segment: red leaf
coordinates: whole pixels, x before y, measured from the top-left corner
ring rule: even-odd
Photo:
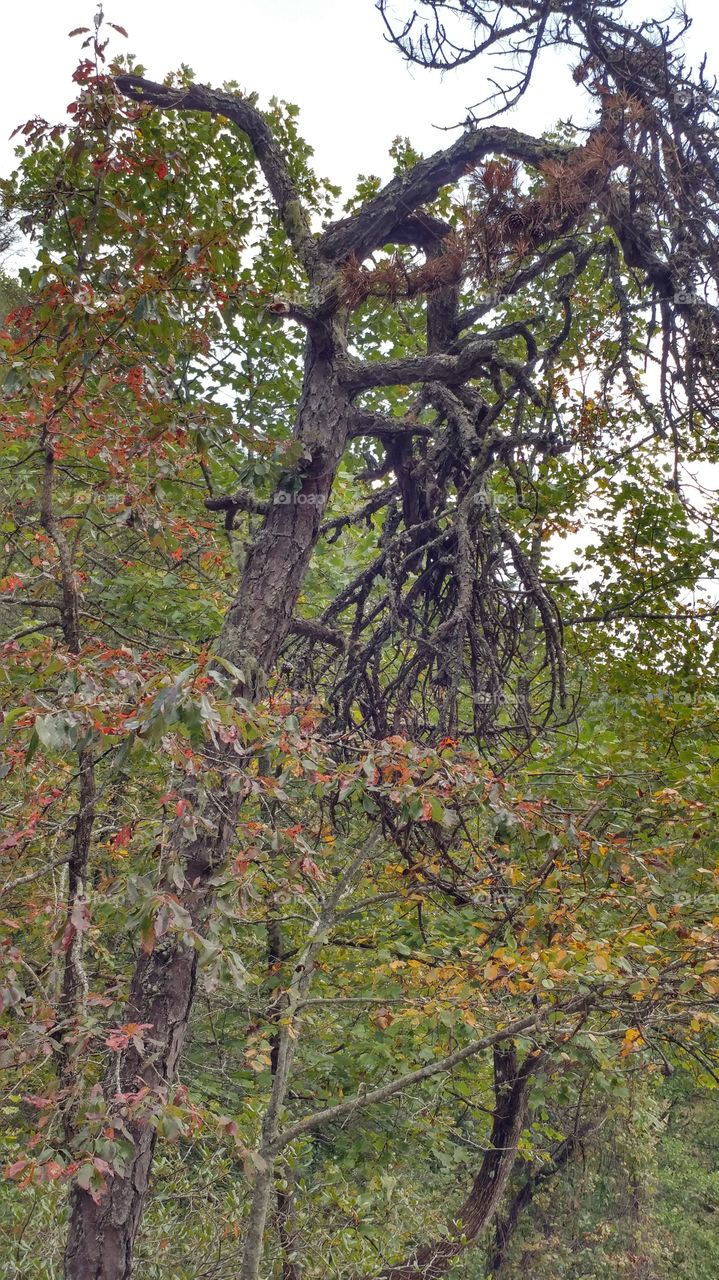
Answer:
[[[77,35],[86,33],[90,31],[90,28],[86,27],[79,27],[70,31],[68,38],[71,38]]]
[[[326,877],[313,859],[306,855],[300,863],[300,867],[303,873],[307,875],[311,878],[318,881],[324,881]]]
[[[118,1052],[126,1048],[129,1042],[129,1037],[124,1033],[120,1031],[114,1031],[107,1036],[105,1042],[106,1046],[110,1048],[114,1051]]]
[[[120,1051],[128,1047],[131,1037],[139,1053],[145,1049],[141,1033],[152,1028],[153,1023],[140,1023],[130,1022],[119,1028],[111,1029],[104,1043],[115,1051]]]
[[[128,34],[124,27],[114,23],[107,24],[113,29],[126,38],[128,38]]]

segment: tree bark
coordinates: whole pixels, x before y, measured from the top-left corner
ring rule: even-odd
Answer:
[[[487,1280],[498,1280],[505,1263],[510,1242],[523,1215],[530,1206],[535,1195],[546,1183],[563,1169],[573,1156],[577,1148],[591,1131],[591,1126],[587,1124],[576,1129],[564,1139],[554,1151],[550,1164],[544,1166],[526,1180],[511,1200],[505,1214],[496,1218],[494,1243],[489,1256],[486,1273]]]
[[[262,530],[250,549],[238,591],[226,618],[215,652],[243,672],[236,691],[246,698],[259,695],[291,624],[293,610],[319,533],[321,519],[347,439],[352,417],[349,396],[339,383],[335,369],[338,354],[345,349],[341,318],[320,337],[308,338],[304,383],[295,432],[303,447],[302,500],[270,503]],[[106,1096],[136,1093],[145,1087],[164,1098],[184,1043],[196,988],[197,950],[178,935],[165,935],[149,954],[141,954],[133,974],[125,1021],[152,1024],[145,1054],[131,1045],[112,1066],[105,1081]],[[65,1255],[65,1280],[127,1280],[131,1276],[133,1247],[146,1199],[156,1136],[148,1120],[132,1119],[125,1122],[135,1145],[123,1175],[116,1173],[98,1204],[80,1187],[73,1188],[70,1224]],[[178,898],[200,932],[213,902],[212,878],[226,858],[242,802],[226,785],[236,768],[228,751],[224,757],[209,749],[206,759],[207,769],[219,773],[219,781],[202,816],[212,828],[187,842],[179,822],[172,831],[170,857],[185,864],[185,886]]]
[[[281,148],[251,100],[195,85],[174,89],[126,74],[115,81],[120,92],[161,108],[219,114],[230,120],[249,138],[291,247],[309,279],[311,312],[294,315],[308,325],[304,383],[294,434],[303,449],[291,492],[279,489],[267,509],[261,531],[249,550],[236,597],[227,615],[214,653],[238,670],[236,693],[250,701],[260,695],[290,627],[299,592],[320,532],[321,520],[348,439],[357,422],[351,399],[364,389],[433,379],[453,386],[487,367],[523,376],[523,366],[501,354],[493,341],[471,340],[456,355],[443,352],[456,323],[457,291],[450,285],[428,306],[428,354],[423,358],[365,362],[348,358],[340,268],[351,254],[359,261],[394,235],[401,244],[411,235],[430,254],[442,253],[443,225],[416,210],[494,150],[536,164],[544,159],[568,157],[578,151],[498,127],[468,130],[454,144],[394,178],[351,217],[332,224],[319,238],[315,237]],[[183,1046],[195,994],[197,959],[195,945],[180,934],[167,934],[136,962],[124,1020],[151,1025],[145,1052],[132,1045],[113,1061],[104,1086],[107,1098],[149,1091],[148,1101],[166,1096]],[[65,1280],[129,1280],[133,1247],[146,1199],[156,1133],[150,1122],[132,1115],[122,1118],[135,1146],[125,1169],[116,1173],[98,1204],[82,1187],[74,1187],[65,1261]],[[185,795],[196,808],[203,804],[201,834],[189,840],[179,821],[172,831],[168,863],[184,866],[184,887],[178,896],[196,932],[201,934],[213,903],[213,878],[227,857],[241,808],[241,797],[231,785],[237,774],[236,758],[230,748],[206,751],[204,774],[217,778],[209,796],[190,788]],[[465,1227],[476,1234],[492,1211],[507,1177],[522,1124],[526,1081],[520,1079],[506,1097],[512,1113],[500,1122],[509,1126],[483,1168],[462,1214]],[[252,1227],[259,1252],[267,1199],[260,1173]],[[275,1116],[267,1136],[273,1160],[280,1148]],[[406,1280],[420,1274],[415,1266],[391,1271],[391,1280]],[[437,1064],[405,1077],[408,1084],[445,1068]],[[318,1122],[313,1117],[287,1129],[284,1139]],[[438,1247],[448,1262],[456,1246],[445,1241]],[[479,1051],[470,1045],[456,1060]],[[251,1274],[250,1247],[243,1274]],[[499,1106],[497,1126],[504,1115],[504,1102]]]
[[[282,1280],[302,1280],[302,1270],[299,1258],[299,1235],[297,1227],[294,1176],[287,1165],[283,1172],[288,1184],[287,1189],[277,1187],[277,1224],[279,1240],[282,1250]]]
[[[381,1273],[381,1280],[436,1280],[445,1275],[453,1260],[469,1245],[475,1242],[492,1217],[502,1197],[515,1161],[520,1138],[525,1123],[530,1082],[539,1065],[539,1055],[528,1055],[521,1066],[517,1065],[514,1047],[496,1046],[494,1054],[495,1088],[496,1105],[489,1146],[468,1196],[459,1210],[447,1234],[442,1239],[422,1245],[404,1262],[392,1266]]]

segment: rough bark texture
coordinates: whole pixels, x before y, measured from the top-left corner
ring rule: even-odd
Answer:
[[[289,1189],[277,1188],[277,1225],[279,1241],[282,1249],[282,1280],[301,1280],[302,1271],[299,1259],[300,1238],[297,1226],[294,1183],[294,1176],[288,1169],[286,1175],[289,1185]]]
[[[68,861],[67,916],[68,937],[60,1011],[60,1018],[64,1039],[60,1056],[60,1072],[63,1088],[71,1087],[75,1051],[72,1045],[72,1033],[87,991],[87,985],[82,962],[83,935],[73,922],[73,914],[83,905],[92,837],[96,813],[96,784],[93,751],[86,749],[78,753],[79,798],[70,857]]]
[[[302,502],[272,502],[262,530],[249,552],[237,596],[228,614],[216,650],[244,673],[238,692],[251,697],[261,690],[289,628],[295,603],[319,532],[321,519],[347,438],[351,417],[349,399],[336,380],[335,361],[343,346],[342,328],[328,329],[321,340],[309,338],[304,388],[295,431],[303,446]],[[145,1055],[131,1045],[111,1067],[106,1082],[106,1095],[135,1093],[146,1086],[163,1096],[172,1080],[185,1039],[196,988],[197,951],[176,935],[165,935],[149,954],[142,953],[133,975],[125,1021],[152,1024]],[[68,1280],[126,1280],[131,1275],[133,1245],[142,1216],[155,1144],[155,1129],[146,1120],[125,1121],[135,1146],[124,1176],[116,1175],[98,1204],[79,1186],[73,1190],[71,1222],[65,1256],[65,1274]],[[171,855],[185,862],[185,888],[179,899],[200,931],[213,901],[210,880],[227,855],[241,802],[222,782],[232,764],[213,753],[207,758],[207,766],[221,776],[203,816],[211,818],[212,830],[187,843],[179,823],[174,828]]]
[[[585,1137],[592,1131],[589,1124],[578,1127],[564,1139],[554,1151],[550,1163],[528,1177],[511,1200],[505,1213],[496,1217],[494,1244],[490,1254],[486,1272],[487,1280],[499,1280],[506,1259],[509,1246],[522,1216],[530,1206],[535,1195],[546,1183],[560,1172],[572,1158]]]
[[[57,1057],[61,1089],[66,1093],[63,1106],[65,1131],[68,1138],[72,1131],[74,1062],[77,1051],[75,1033],[87,991],[87,984],[83,964],[83,932],[78,915],[84,908],[86,883],[96,812],[96,784],[94,755],[91,747],[80,748],[77,755],[78,807],[68,865],[65,960],[60,1008],[58,1050]],[[41,498],[41,525],[54,543],[58,557],[61,596],[60,619],[65,642],[70,653],[77,655],[81,649],[79,600],[74,568],[72,548],[54,511],[55,455],[48,442],[47,425],[42,433],[42,446],[45,452]]]
[[[520,1138],[525,1123],[530,1079],[538,1064],[537,1057],[528,1057],[518,1068],[514,1048],[497,1047],[494,1054],[496,1107],[489,1146],[468,1196],[459,1210],[452,1226],[444,1238],[421,1246],[409,1259],[382,1272],[382,1280],[434,1280],[445,1275],[453,1260],[469,1245],[473,1243],[491,1220],[501,1199],[514,1164]]]
[[[425,544],[423,509],[432,463],[437,486],[455,469],[457,527],[434,533],[442,576],[449,561],[459,563],[456,606],[425,647],[428,653],[458,651],[465,641],[474,607],[472,568],[476,551],[509,552],[542,622],[553,684],[563,694],[559,631],[552,609],[510,529],[494,514],[486,529],[479,518],[482,480],[496,455],[511,458],[519,440],[553,454],[572,445],[523,418],[524,406],[547,410],[533,380],[536,369],[549,370],[571,328],[570,292],[590,259],[611,266],[618,252],[604,234],[591,237],[584,257],[569,234],[593,207],[616,230],[627,265],[641,267],[660,296],[664,350],[662,381],[664,413],[670,418],[680,384],[695,412],[714,420],[715,353],[683,292],[678,254],[655,234],[641,237],[624,209],[622,185],[610,181],[613,169],[635,163],[638,209],[655,210],[657,189],[668,194],[661,215],[672,235],[692,226],[694,259],[716,278],[716,248],[702,192],[716,200],[716,160],[699,117],[677,107],[675,90],[686,86],[682,67],[654,57],[655,47],[645,36],[613,26],[586,0],[557,0],[549,8],[581,24],[582,40],[615,86],[586,145],[562,146],[499,126],[467,127],[452,145],[397,175],[357,212],[314,236],[280,144],[251,100],[193,85],[177,90],[127,74],[116,81],[119,92],[161,108],[218,114],[232,121],[250,140],[290,245],[309,282],[308,311],[288,305],[288,314],[308,327],[304,385],[294,433],[302,448],[299,468],[269,503],[215,651],[238,668],[237,693],[247,700],[260,694],[289,629],[302,582],[319,536],[322,517],[347,440],[366,429],[395,449],[383,473],[394,469],[409,537],[406,555],[394,538],[394,582],[406,583],[417,573],[416,550]],[[512,293],[543,274],[564,252],[573,256],[556,298],[567,316],[565,327],[543,347],[531,324],[507,325],[479,334],[469,329],[494,306],[490,298],[459,317],[457,289],[441,270],[446,228],[420,208],[494,152],[538,167],[550,160],[550,173],[537,199],[515,190],[502,220],[484,216],[484,231],[500,239],[485,282],[491,284],[501,258],[523,243],[535,261],[507,276]],[[437,273],[428,308],[427,353],[388,360],[348,359],[346,345],[347,268],[360,270],[371,252],[391,241],[418,245]],[[178,935],[169,935],[136,963],[125,1020],[151,1024],[145,1053],[131,1047],[111,1063],[105,1094],[167,1093],[185,1038],[196,986],[196,950]],[[99,1203],[75,1187],[65,1266],[66,1280],[128,1280],[152,1162],[155,1129],[133,1116],[124,1118],[135,1146],[124,1175],[116,1174]],[[476,1239],[496,1209],[514,1160],[524,1119],[531,1058],[517,1071],[511,1054],[497,1048],[498,1103],[490,1149],[458,1218],[443,1240],[416,1250],[409,1261],[385,1271],[385,1280],[426,1280],[443,1275],[466,1241]],[[172,832],[169,860],[186,870],[181,902],[200,934],[212,905],[212,879],[229,852],[242,800],[228,782],[237,774],[236,757],[208,749],[205,774],[215,778],[210,797],[195,796],[204,805],[202,835],[188,840],[180,822]],[[422,406],[439,405],[434,450],[412,456],[411,441],[428,430],[412,413],[405,421],[352,407],[352,398],[366,389],[424,383]],[[442,1060],[369,1092],[363,1103],[379,1102],[507,1038],[507,1027]],[[657,158],[677,151],[651,104],[668,104],[697,176],[688,182],[689,165],[658,159],[653,169],[632,139],[648,127]],[[351,1113],[357,1103],[347,1099],[278,1132],[276,1113],[264,1136],[272,1160],[297,1135]],[[255,1232],[242,1274],[250,1278],[259,1266],[271,1176],[259,1175],[248,1239]],[[625,296],[620,285],[616,298],[625,327],[621,341],[629,388],[651,418],[647,398],[632,378]],[[334,626],[351,586],[318,621],[326,637],[342,648],[342,633]],[[359,583],[359,610],[387,562],[387,543]],[[352,679],[362,675],[385,632],[358,644]],[[63,564],[65,633],[75,625],[71,565]],[[49,456],[42,521],[64,555],[49,503],[53,459]],[[695,324],[680,355],[672,307]],[[627,90],[642,108],[642,129],[625,123]],[[535,54],[544,39],[546,6],[529,5],[527,23],[541,22]],[[526,361],[502,344],[516,335],[527,345]],[[499,414],[513,411],[512,436],[499,430]],[[493,393],[491,413],[474,381],[482,379]],[[411,23],[397,41],[412,51]],[[700,314],[715,324],[718,313],[712,302]],[[278,1055],[277,1099],[285,1087]],[[429,574],[427,593],[445,583]],[[383,733],[387,706],[374,725]]]

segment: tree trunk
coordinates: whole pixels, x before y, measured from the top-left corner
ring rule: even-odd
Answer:
[[[453,1260],[469,1245],[475,1242],[494,1214],[503,1194],[514,1164],[521,1135],[525,1122],[530,1081],[539,1064],[538,1057],[528,1056],[518,1069],[514,1049],[497,1046],[494,1056],[496,1105],[489,1147],[468,1196],[458,1212],[447,1235],[442,1239],[420,1246],[409,1259],[382,1272],[382,1280],[436,1280],[445,1275]]]
[[[302,1280],[302,1272],[299,1256],[300,1241],[296,1217],[295,1181],[293,1172],[286,1166],[283,1173],[288,1185],[287,1189],[277,1187],[277,1226],[279,1239],[282,1250],[282,1280]]]
[[[591,1126],[587,1124],[576,1129],[561,1142],[552,1155],[551,1163],[541,1168],[524,1182],[511,1201],[505,1214],[496,1218],[494,1243],[489,1256],[486,1273],[487,1280],[498,1280],[505,1263],[509,1246],[522,1216],[530,1206],[535,1195],[547,1182],[561,1171],[573,1156],[577,1148],[591,1130]]]
[[[246,698],[259,695],[291,624],[293,611],[319,532],[320,522],[346,442],[350,401],[335,374],[335,357],[344,350],[344,335],[339,321],[319,338],[308,339],[304,386],[294,433],[303,446],[300,500],[272,502],[263,527],[249,552],[237,594],[227,616],[215,651],[243,672],[237,692]],[[183,1047],[196,988],[197,950],[176,934],[162,937],[152,951],[141,955],[133,974],[125,1021],[151,1024],[145,1053],[140,1053],[131,1045],[111,1067],[106,1080],[106,1095],[132,1094],[146,1087],[165,1098]],[[98,1204],[82,1187],[74,1187],[65,1257],[65,1280],[128,1280],[132,1271],[132,1252],[147,1193],[156,1135],[148,1120],[125,1120],[135,1146],[123,1175],[116,1173]],[[212,905],[212,878],[225,860],[233,837],[242,800],[227,785],[238,769],[229,750],[223,755],[208,749],[206,768],[219,774],[219,782],[202,813],[212,828],[188,842],[179,823],[174,827],[169,861],[181,860],[185,868],[185,887],[179,897],[199,931]]]

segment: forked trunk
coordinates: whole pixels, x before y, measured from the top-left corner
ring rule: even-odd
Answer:
[[[401,1264],[390,1267],[382,1273],[382,1280],[436,1280],[445,1275],[454,1259],[469,1245],[475,1242],[491,1220],[500,1202],[513,1167],[526,1117],[530,1079],[539,1062],[529,1056],[518,1069],[514,1050],[498,1047],[495,1051],[495,1087],[496,1105],[489,1147],[468,1196],[460,1209],[452,1226],[443,1238],[423,1245]]]

